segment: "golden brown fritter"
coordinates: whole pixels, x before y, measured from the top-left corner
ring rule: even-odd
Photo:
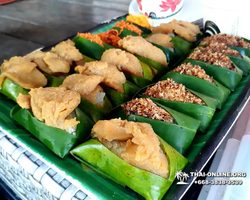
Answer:
[[[154,86],[147,88],[146,92],[143,94],[147,96],[170,101],[175,101],[187,103],[191,103],[195,104],[206,105],[204,101],[195,95],[190,92],[191,91],[186,90],[185,86],[177,83],[171,79],[167,79],[167,80],[160,81],[155,84]]]
[[[169,49],[170,48],[174,48],[174,46],[172,42],[171,43],[172,38],[169,36],[165,34],[160,33],[156,33],[146,38],[145,39],[150,42],[153,43],[160,45]]]
[[[114,65],[109,64],[106,62],[98,61],[94,61],[92,62],[88,62],[83,66],[78,66],[74,69],[77,71],[81,74],[90,75],[98,75],[103,77],[103,84],[116,90],[119,92],[124,93],[124,89],[123,85],[126,81],[126,78],[124,74],[118,70],[116,66]]]
[[[162,33],[169,34],[174,33],[181,37],[190,42],[192,42],[196,41],[196,35],[201,33],[199,27],[199,26],[189,22],[178,21],[174,19],[174,20],[168,23],[164,23],[160,24],[160,26],[153,28],[152,31],[154,33]]]
[[[122,71],[139,77],[143,77],[143,72],[141,64],[139,60],[132,54],[122,50],[118,49],[109,49],[104,52],[100,60],[116,66],[118,69]]]
[[[68,76],[64,79],[63,84],[59,87],[64,87],[70,90],[73,90],[77,92],[81,95],[81,97],[88,100],[92,103],[100,107],[102,107],[103,103],[103,99],[102,97],[102,101],[98,100],[100,99],[100,96],[104,97],[105,95],[103,90],[101,86],[98,85],[103,81],[104,78],[102,76],[94,75],[89,75],[91,76],[80,74],[73,74],[69,76]]]
[[[41,87],[45,86],[47,84],[47,80],[45,76],[36,68],[38,66],[34,63],[30,62],[27,58],[19,57],[12,57],[9,61],[5,60],[1,67],[0,84],[0,89],[2,86],[2,84],[5,78],[8,78],[17,84],[26,89]]]
[[[68,73],[70,70],[70,65],[71,65],[68,61],[63,58],[60,57],[56,54],[51,52],[47,52],[45,55],[45,57],[43,59],[45,63],[46,63],[53,73]]]
[[[51,52],[56,54],[62,58],[63,58],[69,62],[70,64],[70,66],[73,61],[78,61],[82,59],[82,55],[79,51],[75,46],[75,43],[69,39],[66,41],[61,42],[51,49]]]
[[[166,156],[160,146],[159,140],[157,136],[154,132],[150,124],[145,123],[131,122],[126,120],[114,119],[109,120],[101,120],[97,122],[94,126],[92,130],[92,136],[98,138],[100,142],[101,142],[114,153],[131,165],[150,172],[163,177],[163,178],[167,178],[169,175],[169,164]]]
[[[119,46],[132,53],[143,57],[148,58],[157,62],[165,66],[167,66],[168,65],[166,56],[162,50],[154,46],[149,42],[145,39],[139,36],[132,36],[130,35],[122,39],[118,42]]]
[[[40,70],[41,70],[46,73],[51,74],[53,73],[51,69],[49,67],[44,61],[45,60],[43,60],[46,55],[46,53],[41,51],[36,51],[31,53],[27,55],[26,54],[26,58],[30,60],[31,62],[35,62]]]
[[[74,110],[80,103],[80,94],[75,91],[68,90],[63,87],[48,87],[46,88],[39,88],[33,89],[29,92],[29,96],[25,97],[21,95],[17,98],[17,102],[21,107],[26,108],[31,108],[33,115],[40,121],[44,122],[46,125],[58,128],[63,130],[67,130],[77,126],[78,122],[75,117],[69,117]]]

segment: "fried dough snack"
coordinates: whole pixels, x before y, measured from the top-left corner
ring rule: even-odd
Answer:
[[[46,125],[58,128],[63,130],[67,130],[77,126],[78,122],[74,116],[73,119],[70,115],[79,104],[80,102],[80,94],[75,91],[68,90],[63,87],[49,87],[45,88],[41,88],[31,89],[28,95],[19,94],[18,99],[17,97],[17,102],[22,108],[31,109],[34,116],[40,121],[44,122]]]
[[[88,62],[83,66],[78,66],[74,69],[77,71],[81,74],[90,75],[98,75],[103,77],[103,83],[109,87],[110,87],[118,91],[119,92],[124,93],[124,89],[123,85],[126,81],[126,78],[124,74],[118,70],[116,66],[114,65],[109,64],[106,62],[98,61],[94,61],[92,62]]]
[[[69,76],[68,76],[64,79],[63,84],[59,87],[64,87],[70,90],[73,90],[77,92],[81,95],[81,98],[87,99],[87,100],[96,105],[99,107],[102,107],[103,105],[103,99],[105,95],[105,94],[102,88],[99,84],[103,81],[104,78],[102,76],[94,75],[90,75],[90,76],[82,74],[73,74]]]
[[[47,52],[37,51],[31,53],[26,56],[31,62],[35,62],[38,66],[39,69],[49,74],[62,73],[68,73],[70,70],[70,65],[71,67],[73,61],[78,62],[82,60],[82,55],[79,51],[79,50],[75,48],[75,45],[73,41],[69,40],[61,42],[51,49],[51,52]]]
[[[47,84],[47,80],[45,76],[36,68],[37,66],[36,64],[31,62],[27,59],[22,57],[12,57],[9,61],[5,60],[1,67],[0,84],[0,89],[2,86],[2,84],[5,78],[8,78],[17,84],[26,89],[36,88],[45,86]]]
[[[119,46],[120,46],[126,50],[134,54],[136,54],[143,57],[148,58],[157,62],[165,66],[167,66],[168,65],[166,56],[165,55],[162,50],[154,46],[146,40],[143,38],[139,36],[130,36],[130,35],[122,39],[118,42]]]
[[[104,145],[108,148],[114,153],[128,163],[134,166],[166,178],[169,176],[169,164],[166,156],[160,146],[160,143],[150,124],[144,123],[130,122],[126,120],[114,119],[109,120],[101,120],[97,122],[94,126],[92,130],[92,136],[96,138]]]
[[[139,77],[143,77],[143,72],[142,67],[139,60],[132,54],[128,52],[118,49],[109,49],[104,52],[100,60],[116,66],[119,70],[123,71],[132,75],[138,76]]]
[[[165,34],[160,33],[156,33],[146,38],[145,39],[150,42],[153,43],[163,46],[167,48],[174,48],[174,46],[172,42],[171,43],[172,38],[169,36]]]
[[[154,33],[163,33],[167,34],[174,33],[181,37],[190,42],[192,42],[196,41],[196,35],[201,33],[199,27],[199,26],[189,22],[177,21],[175,19],[168,23],[164,23],[160,24],[160,26],[153,28],[152,31]]]

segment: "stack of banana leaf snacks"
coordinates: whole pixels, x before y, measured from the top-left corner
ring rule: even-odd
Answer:
[[[172,22],[152,28],[146,18],[129,15],[126,19],[112,25],[106,32],[90,33],[80,33],[72,40],[68,40],[58,44],[48,52],[36,51],[24,57],[13,57],[1,65],[0,92],[19,104],[11,110],[11,116],[26,129],[34,135],[52,151],[61,158],[65,157],[69,152],[84,165],[104,176],[123,186],[127,186],[142,196],[147,199],[162,199],[174,180],[176,172],[184,169],[188,162],[185,156],[197,132],[206,133],[216,110],[222,108],[230,93],[234,91],[243,76],[247,76],[250,68],[249,61],[249,42],[239,37],[222,34],[206,38],[197,46],[200,40],[201,33],[198,26],[191,23],[173,20]]]
[[[29,54],[25,57],[14,57],[9,60],[5,60],[1,67],[0,85],[1,87],[0,92],[19,104],[12,110],[11,115],[14,119],[35,136],[57,155],[62,158],[67,155],[72,148],[78,144],[82,143],[89,135],[92,127],[97,120],[103,119],[112,108],[112,106],[105,93],[101,85],[104,81],[105,77],[100,75],[90,74],[83,74],[75,73],[74,68],[79,64],[85,64],[84,58],[71,40],[67,40],[60,43],[54,47],[48,52],[37,51]]]

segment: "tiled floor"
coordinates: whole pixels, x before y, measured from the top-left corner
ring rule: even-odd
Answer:
[[[78,32],[86,30],[106,20],[126,14],[131,0],[21,0],[13,3],[0,6],[0,65],[4,59],[8,59],[14,55],[21,56],[26,54],[29,52],[42,46],[46,46],[60,41]]]

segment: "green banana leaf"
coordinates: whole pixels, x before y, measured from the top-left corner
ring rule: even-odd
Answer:
[[[131,31],[132,30],[129,30],[125,28],[123,28],[122,32],[120,27],[114,27],[111,29],[117,30],[119,34],[119,37],[122,38],[123,38],[129,35],[136,36],[140,35],[139,34]]]
[[[186,63],[190,63],[189,62],[193,65],[198,65],[203,69],[205,70],[207,74],[211,76],[216,80],[225,86],[232,91],[236,88],[240,81],[241,81],[243,72],[238,68],[237,67],[237,72],[232,71],[228,69],[214,65],[211,65],[207,63],[191,59],[187,59],[183,61]]]
[[[230,90],[225,87],[217,82],[217,85],[215,85],[207,81],[194,76],[186,75],[175,72],[170,72],[163,76],[161,80],[165,80],[169,78],[171,78],[176,82],[184,85],[188,88],[186,89],[191,89],[195,91],[199,92],[206,95],[218,100],[219,101],[218,108],[221,109],[223,105],[230,93]]]
[[[56,87],[60,86],[63,82],[63,79],[61,78],[56,77],[46,73],[44,73],[45,77],[47,78],[48,82],[46,86],[49,87]]]
[[[138,59],[149,66],[153,69],[155,73],[154,80],[158,80],[162,75],[163,74],[164,74],[169,70],[168,67],[165,66],[159,63],[148,58],[143,57],[141,56],[135,55]]]
[[[153,79],[155,75],[155,71],[148,65],[147,64],[140,61],[140,63],[142,67],[143,71],[143,75],[145,79],[153,80]]]
[[[100,108],[89,101],[85,99],[83,99],[82,97],[81,102],[78,106],[95,124],[98,120],[101,120],[105,118],[108,113],[112,110],[112,106],[111,103],[107,97],[105,95],[104,100],[103,106],[104,107]]]
[[[230,48],[235,50],[239,52],[241,54],[246,56],[250,58],[250,49],[246,48],[238,47],[230,46]]]
[[[126,79],[132,83],[133,83],[139,87],[141,88],[146,86],[153,83],[152,82],[151,80],[140,77],[135,76],[125,73],[124,73],[126,77]]]
[[[82,55],[85,62],[91,62],[96,60],[85,55]]]
[[[132,98],[140,89],[139,87],[132,83],[128,81],[127,80],[124,84],[124,94],[117,91],[111,88],[109,88],[104,86],[103,88],[108,98],[113,106],[115,107],[120,105]]]
[[[167,48],[157,44],[153,43],[150,44],[152,44],[158,48],[162,50],[165,55],[167,59],[168,64],[169,63],[168,67],[170,67],[174,65],[180,58],[180,55],[177,54],[173,52]]]
[[[124,120],[139,122],[149,123],[152,127],[155,133],[180,153],[183,154],[187,151],[188,148],[191,144],[196,134],[196,132],[200,125],[200,121],[196,120],[193,118],[183,114],[179,112],[174,111],[173,109],[167,108],[161,105],[158,105],[161,107],[167,110],[172,115],[175,120],[176,120],[177,124],[174,124],[162,121],[152,119],[133,114],[128,115],[127,117],[126,112],[127,111],[122,110],[119,108],[117,108],[110,113],[109,118],[120,118]]]
[[[27,90],[23,88],[19,85],[10,80],[11,79],[5,78],[2,85],[2,89],[0,89],[0,92],[9,98],[16,102],[16,100],[19,94],[21,93],[25,95],[27,95],[29,91],[30,90]]]
[[[192,43],[189,42],[182,38],[178,37],[172,37],[172,40],[171,41],[174,45],[174,52],[181,57],[182,56],[188,53],[189,53],[189,52],[192,48]]]
[[[228,55],[227,55],[232,62],[240,69],[243,71],[243,75],[247,76],[249,74],[250,68],[250,60],[245,58],[246,57],[241,58]]]
[[[74,44],[75,42],[75,47],[83,54],[87,56],[96,60],[101,60],[101,57],[104,52],[106,49],[107,48],[103,47],[95,42],[92,42],[88,39],[78,36],[76,36],[73,40]]]
[[[129,22],[130,23],[136,26],[140,29],[142,30],[142,35],[149,34],[153,33],[152,32],[151,30],[145,27],[143,27],[137,24]]]
[[[112,106],[108,98],[105,95],[104,99],[103,108],[100,108],[89,101],[85,99],[83,99],[82,97],[81,102],[78,107],[94,122],[96,122],[99,120],[104,119],[104,118],[108,112],[112,109]],[[58,87],[63,83],[63,79],[58,78],[50,75],[49,74],[45,74],[45,75],[49,81],[49,86],[54,87]],[[85,55],[84,58],[86,57]]]
[[[62,158],[66,156],[73,147],[83,142],[89,136],[91,129],[94,124],[79,108],[75,109],[77,120],[81,122],[77,126],[76,135],[70,134],[60,129],[48,126],[44,123],[40,121],[33,117],[29,110],[23,109],[17,105],[13,109],[11,112],[11,117],[15,120],[37,138],[53,152],[58,156]]]
[[[193,118],[198,120],[201,122],[200,126],[198,130],[204,133],[207,129],[208,128],[213,116],[215,112],[215,109],[211,108],[210,107],[197,104],[187,103],[173,101],[169,101],[161,99],[139,95],[139,97],[145,97],[149,98],[155,102],[165,106],[173,109],[189,116],[193,117]]]
[[[144,197],[145,199],[150,200],[160,200],[164,195],[174,181],[176,172],[181,170],[185,167],[188,162],[186,158],[181,155],[165,142],[159,138],[161,146],[167,157],[170,164],[169,172],[170,171],[169,177],[165,179],[159,176],[144,170],[135,167],[129,164],[117,156],[108,149],[98,141],[94,139],[92,139],[86,142],[72,150],[71,153],[75,158],[84,164],[90,167],[95,171],[99,172],[106,177],[124,186],[127,186]]]

